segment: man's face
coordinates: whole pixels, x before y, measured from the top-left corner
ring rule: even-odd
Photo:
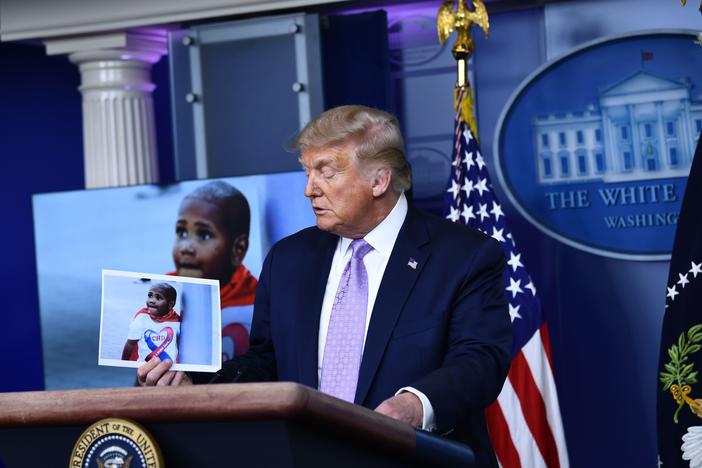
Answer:
[[[226,231],[221,209],[217,205],[204,200],[193,198],[186,198],[180,208],[176,225],[176,238],[173,250],[173,257],[177,274],[181,276],[214,279],[224,283],[228,282],[234,269],[232,261],[232,242]]]
[[[309,148],[304,151],[299,159],[307,175],[307,182],[304,193],[310,200],[320,229],[340,236],[352,238],[362,237],[373,228],[375,223],[372,206],[374,200],[371,183],[361,170],[353,155],[353,145],[347,144],[338,146]]]
[[[164,315],[170,310],[173,305],[168,301],[167,297],[164,293],[160,288],[155,287],[150,289],[147,295],[146,305],[150,314],[154,315],[159,317]]]

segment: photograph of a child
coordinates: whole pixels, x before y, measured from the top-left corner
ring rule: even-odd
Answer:
[[[180,315],[174,311],[177,295],[177,290],[171,285],[165,282],[155,284],[150,287],[147,295],[146,306],[138,311],[132,320],[122,354],[122,360],[145,362],[156,356],[163,360],[167,359],[178,363],[178,351],[180,336]]]
[[[125,367],[136,367],[157,356],[160,360],[172,360],[175,369],[199,371],[217,371],[221,366],[221,354],[219,284],[216,280],[109,270],[103,270],[103,282],[98,364],[103,365]]]

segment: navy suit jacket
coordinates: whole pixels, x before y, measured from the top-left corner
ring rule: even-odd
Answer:
[[[496,399],[506,376],[511,355],[512,337],[502,274],[505,267],[504,251],[497,241],[479,232],[423,213],[410,206],[387,265],[373,309],[365,344],[354,403],[373,409],[403,386],[412,386],[424,393],[433,405],[437,430],[470,445],[475,452],[478,466],[496,466],[482,410]],[[249,352],[228,362],[223,366],[245,367],[256,380],[292,381],[318,388],[318,341],[320,314],[327,281],[338,237],[312,226],[274,244],[265,261],[257,289]],[[407,265],[413,258],[416,268]]]

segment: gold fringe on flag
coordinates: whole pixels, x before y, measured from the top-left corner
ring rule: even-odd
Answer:
[[[458,112],[460,107],[461,117],[467,124],[474,138],[479,141],[477,129],[477,123],[473,112],[474,104],[474,100],[472,92],[472,88],[468,85],[462,87],[457,85],[454,89],[454,111]]]

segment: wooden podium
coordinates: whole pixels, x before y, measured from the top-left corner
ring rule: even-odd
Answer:
[[[74,445],[87,427],[101,419],[111,417],[130,419],[142,425],[150,432],[161,451],[166,467],[232,466],[249,467],[302,467],[325,466],[344,467],[441,466],[472,465],[472,453],[469,448],[428,434],[362,407],[350,404],[298,384],[282,382],[166,387],[102,389],[13,393],[0,394],[0,460],[9,468],[35,466],[69,466]]]

